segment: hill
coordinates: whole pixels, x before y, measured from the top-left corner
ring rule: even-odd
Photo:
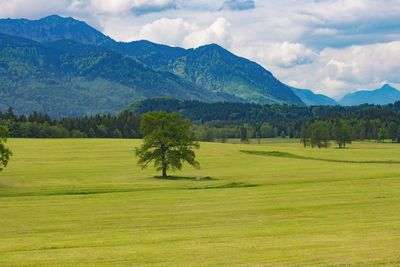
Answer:
[[[294,92],[305,104],[309,106],[322,105],[338,105],[338,103],[333,99],[321,94],[316,94],[310,90],[305,89],[301,89],[291,88]]]
[[[400,100],[400,91],[393,87],[388,84],[385,84],[380,88],[372,91],[362,90],[349,94],[343,97],[339,102],[342,105],[346,105],[346,106],[350,105],[371,104],[383,105],[393,103]]]

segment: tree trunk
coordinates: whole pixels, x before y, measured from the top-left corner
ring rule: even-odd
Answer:
[[[162,163],[162,177],[165,178],[167,177],[167,170],[166,155],[166,151],[167,149],[163,146],[161,146],[162,160],[161,165]]]
[[[166,165],[163,165],[162,170],[162,177],[165,178],[167,177],[167,169]]]

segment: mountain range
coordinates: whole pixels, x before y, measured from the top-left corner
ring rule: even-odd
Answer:
[[[370,104],[383,105],[393,103],[400,100],[400,91],[388,84],[384,84],[381,88],[374,90],[360,90],[353,93],[348,94],[342,98],[339,102],[340,105],[349,106],[353,105]]]
[[[55,116],[69,116],[120,111],[134,100],[153,97],[166,96],[181,99],[193,99],[208,102],[222,101],[237,102],[251,102],[263,104],[289,104],[304,105],[303,97],[294,92],[292,88],[277,80],[271,73],[255,62],[236,56],[218,45],[212,44],[193,49],[186,49],[157,44],[147,41],[117,42],[83,22],[72,18],[65,18],[58,16],[51,16],[38,20],[16,19],[0,19],[0,110],[12,105],[18,113],[27,113],[35,110]]]
[[[302,89],[292,88],[292,89],[295,93],[307,106],[320,105],[326,105],[331,106],[338,105],[338,103],[333,99],[322,94],[316,94],[312,91],[308,89]]]
[[[0,19],[0,111],[11,106],[19,113],[28,113],[34,111],[43,112],[55,117],[117,112],[125,108],[135,100],[163,96],[185,100],[191,99],[207,102],[243,102],[263,104],[329,105],[339,104],[334,100],[324,95],[315,94],[310,90],[292,88],[276,79],[273,74],[255,62],[237,56],[215,44],[205,45],[195,49],[186,49],[158,44],[147,41],[117,42],[82,21],[71,18],[65,18],[56,15],[37,20],[17,19]],[[348,103],[345,97],[340,103]]]

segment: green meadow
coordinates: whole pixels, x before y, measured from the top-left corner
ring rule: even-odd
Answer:
[[[170,179],[155,178],[160,174],[151,168],[142,171],[136,164],[134,147],[140,145],[141,140],[77,139],[54,140],[30,139],[11,139],[8,143],[14,154],[9,166],[0,175],[0,266],[341,266],[400,266],[400,145],[374,142],[355,143],[348,149],[304,149],[297,140],[265,140],[260,144],[234,144],[202,143],[197,155],[202,169],[187,167]],[[209,177],[198,181],[196,177]]]

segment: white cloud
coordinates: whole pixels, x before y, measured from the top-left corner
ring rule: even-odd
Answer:
[[[43,16],[48,14],[52,14],[55,12],[61,12],[65,11],[68,7],[70,1],[64,0],[57,1],[35,0],[37,1],[29,0],[0,0],[0,17],[11,18],[15,17],[19,17],[34,18],[38,16]]]
[[[290,68],[298,65],[309,64],[313,62],[317,57],[317,53],[307,48],[303,45],[298,43],[282,42],[284,43],[263,43],[256,45],[250,45],[237,50],[238,52],[243,51],[242,54],[246,57],[250,58],[261,63],[266,66],[275,66],[283,68]]]
[[[232,42],[232,37],[230,31],[230,24],[225,18],[219,18],[209,26],[201,27],[195,23],[191,23],[181,18],[171,19],[165,18],[161,18],[145,25],[139,30],[139,34],[133,38],[136,39],[144,39],[160,43],[176,46],[180,46],[188,48],[197,47],[206,44],[215,43],[228,48]]]
[[[338,30],[337,29],[327,28],[317,28],[312,31],[313,33],[313,34],[317,35],[321,35],[326,36],[333,35],[338,33]]]
[[[354,83],[376,84],[388,79],[396,83],[400,82],[400,76],[398,75],[400,72],[400,42],[391,42],[389,43],[376,44],[361,46],[353,46],[343,49],[325,49],[321,54],[321,59],[327,61],[326,68],[329,75],[345,82]]]
[[[198,28],[196,25],[186,22],[182,18],[172,19],[162,18],[152,22],[143,26],[140,31],[138,39],[146,39],[155,42],[167,44],[172,45],[181,45],[186,36]]]
[[[327,94],[334,97],[339,98],[349,91],[353,91],[359,89],[376,89],[386,82],[396,84],[400,83],[400,46],[400,42],[392,42],[358,46],[353,46],[341,49],[327,48],[321,51],[316,59],[312,64],[295,67],[291,69],[274,69],[280,78],[287,81],[295,81],[297,86],[305,88],[312,88],[319,92]]]
[[[206,44],[215,43],[225,47],[230,47],[232,42],[232,38],[230,30],[231,24],[224,18],[218,18],[215,22],[208,27],[199,31],[195,31],[186,36],[182,43],[183,47],[197,47]]]

